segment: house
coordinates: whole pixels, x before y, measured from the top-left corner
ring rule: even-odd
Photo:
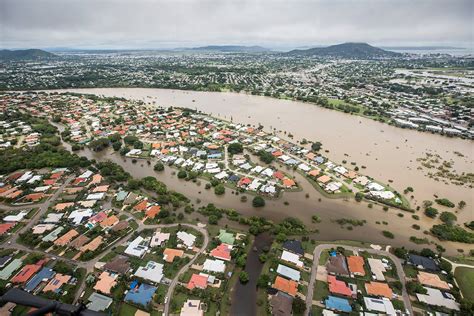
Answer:
[[[344,276],[349,276],[349,273],[345,258],[342,254],[334,254],[336,255],[331,254],[329,258],[328,262],[326,266],[327,272],[330,274],[332,274]]]
[[[389,315],[397,315],[392,303],[391,302],[388,298],[380,298],[382,299],[376,298],[364,297],[364,302],[367,310],[370,311],[383,313]]]
[[[90,241],[90,240],[91,239],[84,235],[81,235],[69,243],[69,247],[79,250],[80,249],[87,243]]]
[[[12,259],[12,257],[8,255],[6,255],[1,257],[0,258],[0,268],[4,268]]]
[[[186,287],[190,290],[193,290],[194,288],[205,289],[207,288],[208,278],[208,276],[206,275],[194,274],[191,277],[191,278]]]
[[[193,235],[189,233],[182,231],[178,231],[177,234],[177,238],[182,241],[182,242],[188,249],[192,249],[196,239],[196,236]]]
[[[117,284],[117,281],[118,275],[114,273],[110,273],[105,271],[100,274],[99,279],[93,288],[95,290],[105,294],[109,294],[111,293],[111,289]]]
[[[349,313],[352,312],[352,308],[348,300],[346,299],[333,296],[328,296],[328,297],[325,301],[325,305],[327,309],[334,310],[336,311]]]
[[[160,212],[161,208],[161,207],[157,205],[152,205],[154,206],[150,206],[145,212],[145,215],[147,218],[154,219],[159,212]]]
[[[182,250],[167,248],[163,251],[163,258],[166,262],[171,263],[173,262],[175,257],[181,258],[184,254],[184,251]]]
[[[224,243],[219,244],[217,247],[210,251],[210,255],[218,259],[220,259],[226,261],[230,261],[231,259],[231,254],[232,246]]]
[[[80,210],[75,210],[69,214],[68,219],[72,219],[72,221],[75,225],[79,225],[83,220],[92,216],[93,214],[93,210],[91,209],[78,209]]]
[[[202,308],[200,300],[196,300],[188,299],[184,304],[180,312],[180,316],[202,316],[204,315],[204,311]]]
[[[12,274],[22,266],[22,260],[18,259],[13,259],[9,264],[0,271],[0,279],[3,280],[8,280]]]
[[[440,279],[440,277],[436,274],[429,273],[421,271],[420,271],[417,276],[418,281],[423,285],[440,289],[449,290],[450,290],[450,287],[448,283]]]
[[[87,244],[81,247],[80,250],[82,252],[90,251],[94,251],[99,248],[99,247],[102,243],[103,238],[102,236],[98,236],[95,238]]]
[[[100,226],[104,228],[108,228],[112,227],[117,223],[119,222],[119,218],[115,215],[114,215],[107,217],[107,218],[100,222]]]
[[[37,224],[39,225],[35,225],[32,229],[32,233],[37,235],[41,235],[46,232],[52,230],[55,226],[55,224]]]
[[[4,217],[3,220],[3,221],[8,222],[18,222],[22,220],[28,213],[28,211],[22,211],[15,215],[9,215]]]
[[[148,284],[143,283],[138,287],[134,287],[134,288],[129,290],[126,295],[124,299],[125,301],[130,302],[141,305],[146,307],[152,301],[154,294],[157,289],[157,288]]]
[[[37,288],[40,283],[49,281],[55,274],[55,273],[51,268],[43,267],[40,271],[33,276],[26,284],[24,288],[26,292],[30,292]]]
[[[125,250],[124,252],[129,255],[132,256],[139,257],[141,258],[145,253],[148,249],[147,242],[143,237],[139,236],[137,236],[128,246]]]
[[[427,270],[428,271],[435,272],[440,271],[440,269],[438,265],[433,259],[426,257],[413,254],[409,254],[407,262],[412,265],[416,266],[419,269]]]
[[[300,271],[293,269],[281,264],[279,264],[277,268],[277,273],[285,277],[298,282],[300,280],[301,276]]]
[[[300,256],[298,255],[285,250],[283,250],[282,254],[280,259],[287,262],[291,263],[298,267],[303,267],[303,263],[300,259]]]
[[[71,276],[58,273],[56,273],[49,283],[44,287],[42,291],[45,292],[51,291],[57,293],[62,285],[68,283],[71,278]]]
[[[450,293],[444,292],[439,291],[441,290],[424,287],[428,293],[424,294],[416,294],[419,301],[432,306],[438,306],[447,308],[447,309],[459,311],[460,310],[460,306],[456,301],[454,297]]]
[[[296,295],[297,291],[297,282],[296,282],[292,280],[288,280],[282,277],[278,276],[277,276],[272,287],[277,290],[281,291],[290,295],[294,297]]]
[[[284,249],[292,253],[302,256],[304,255],[304,250],[300,241],[296,240],[288,240],[283,243],[283,249]]]
[[[103,269],[122,274],[124,274],[128,272],[130,268],[130,265],[128,257],[120,255],[119,255],[106,263],[103,267]]]
[[[88,300],[89,302],[87,305],[87,309],[98,312],[104,311],[113,303],[113,299],[104,295],[100,294],[96,292],[94,292],[89,296]]]
[[[270,301],[271,311],[272,311],[272,315],[277,316],[291,316],[292,314],[292,307],[293,297],[283,292],[279,291],[274,295],[273,295]]]
[[[0,224],[0,235],[6,234],[5,233],[17,224],[15,223],[4,223]]]
[[[24,266],[10,281],[13,283],[23,283],[27,282],[30,278],[40,270],[42,266],[42,262],[39,262],[39,264],[29,264]]]
[[[54,244],[58,246],[64,246],[70,243],[71,240],[78,235],[78,232],[76,230],[72,229],[65,234],[60,237],[54,241]]]
[[[347,261],[350,273],[353,275],[365,276],[364,262],[364,258],[360,256],[347,256]]]
[[[146,265],[145,267],[140,267],[136,270],[135,275],[136,276],[156,283],[162,282],[161,281],[163,277],[163,264],[157,263],[153,261],[149,261]]]
[[[218,237],[221,242],[229,245],[233,245],[235,241],[235,238],[233,234],[231,233],[226,232],[226,230],[222,229],[221,229]]]
[[[365,286],[366,291],[368,295],[376,296],[381,297],[385,297],[389,299],[392,299],[393,295],[393,293],[387,283],[375,282],[371,281],[373,282],[366,283]]]
[[[156,231],[152,237],[150,243],[150,247],[153,247],[160,246],[170,238],[170,233],[163,233],[159,231]]]
[[[386,273],[386,269],[384,264],[381,259],[368,258],[368,262],[374,279],[380,281],[385,281],[384,271]]]
[[[329,287],[329,292],[332,294],[337,294],[339,295],[351,297],[352,295],[352,291],[344,281],[337,280],[335,276],[329,274],[327,278]]]
[[[224,261],[220,260],[218,260],[206,259],[203,266],[203,270],[205,271],[217,273],[222,273],[224,272],[226,267]]]

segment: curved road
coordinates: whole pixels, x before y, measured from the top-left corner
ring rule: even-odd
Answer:
[[[313,262],[306,300],[306,310],[309,315],[312,308],[313,302],[313,298],[314,286],[316,278],[319,261],[322,251],[327,250],[333,248],[342,247],[349,250],[358,252],[362,251],[366,251],[372,254],[382,255],[390,258],[394,263],[396,267],[398,277],[403,286],[402,291],[402,295],[405,307],[409,311],[410,315],[414,315],[412,307],[408,293],[407,294],[405,283],[406,283],[406,279],[404,271],[400,261],[396,256],[388,252],[383,250],[379,250],[368,248],[363,248],[344,245],[338,244],[322,244],[315,247],[313,254]]]

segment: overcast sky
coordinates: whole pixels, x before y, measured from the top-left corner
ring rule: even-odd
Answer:
[[[346,42],[366,42],[376,45],[450,45],[472,47],[474,27],[474,0],[251,0],[51,0],[0,0],[0,46],[4,48],[50,47],[99,48],[166,48],[216,44],[260,45],[271,47],[291,47],[325,45]]]

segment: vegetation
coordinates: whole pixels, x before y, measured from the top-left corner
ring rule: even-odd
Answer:
[[[439,217],[441,221],[445,223],[445,224],[452,225],[456,222],[457,218],[453,213],[449,212],[442,212]]]
[[[424,212],[426,216],[430,217],[431,218],[436,218],[437,214],[438,216],[438,210],[436,208],[429,206],[431,207],[427,207]]]
[[[243,145],[239,143],[231,143],[228,147],[228,152],[234,155],[235,154],[239,154],[243,152]]]
[[[382,231],[383,236],[390,239],[394,239],[395,237],[393,233],[389,231],[383,230],[385,231]]]
[[[439,239],[441,240],[454,241],[471,244],[474,243],[474,233],[469,232],[459,226],[455,226],[446,224],[442,224],[438,225],[435,225],[431,228],[430,232]]]
[[[253,208],[254,207],[259,208],[265,206],[265,202],[264,198],[260,197],[261,196],[256,196],[252,201]]]
[[[435,199],[435,201],[437,204],[451,208],[454,208],[455,206],[455,204],[448,199],[444,198],[438,198],[440,199]]]
[[[154,166],[154,170],[158,172],[160,172],[164,170],[165,168],[163,163],[161,162],[157,162]]]
[[[257,154],[262,162],[269,164],[273,162],[275,159],[275,157],[270,153],[264,150],[260,150]]]

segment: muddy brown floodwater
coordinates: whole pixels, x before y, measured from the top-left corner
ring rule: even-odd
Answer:
[[[462,200],[467,202],[466,208],[456,214],[460,224],[474,219],[473,190],[467,187],[448,185],[425,176],[425,171],[418,170],[417,158],[424,157],[426,152],[437,153],[447,160],[453,160],[457,172],[473,173],[473,141],[447,137],[398,128],[371,120],[326,109],[306,103],[233,93],[219,93],[156,89],[126,88],[100,88],[58,90],[135,99],[162,106],[177,106],[198,109],[208,114],[241,123],[256,125],[261,123],[267,131],[280,130],[293,134],[296,140],[321,141],[328,157],[339,164],[344,160],[356,162],[358,166],[366,166],[361,172],[385,183],[392,181],[391,186],[401,192],[408,186],[414,187],[414,198],[410,200],[413,209],[424,200],[433,200],[435,195],[447,198],[456,203]],[[385,213],[379,205],[369,210],[366,203],[324,198],[301,176],[296,175],[303,192],[285,193],[282,199],[269,201],[264,209],[256,210],[248,203],[240,203],[240,197],[232,194],[228,190],[224,196],[217,196],[194,183],[182,181],[171,175],[171,168],[158,175],[144,162],[135,164],[115,154],[102,152],[88,155],[99,155],[101,159],[110,159],[120,164],[135,177],[155,175],[172,189],[184,193],[193,200],[200,199],[203,203],[214,203],[221,207],[233,208],[246,215],[261,215],[276,221],[292,215],[301,219],[309,226],[320,230],[319,240],[347,239],[407,246],[413,248],[423,247],[409,242],[409,236],[426,237],[432,241],[440,242],[422,233],[440,221],[429,219],[419,213],[421,221],[412,221],[411,214],[392,209]],[[361,227],[356,227],[352,230],[342,229],[330,221],[339,218],[365,219],[368,223]],[[457,243],[441,243],[452,255],[458,248],[469,249],[468,245]],[[391,231],[397,236],[394,240],[385,239],[381,234],[382,229]],[[311,216],[317,214],[324,222],[316,225],[311,224]],[[422,227],[420,231],[415,230],[410,227],[415,222]],[[455,152],[463,153],[464,157],[457,156]],[[397,213],[404,213],[404,217],[398,217]]]

